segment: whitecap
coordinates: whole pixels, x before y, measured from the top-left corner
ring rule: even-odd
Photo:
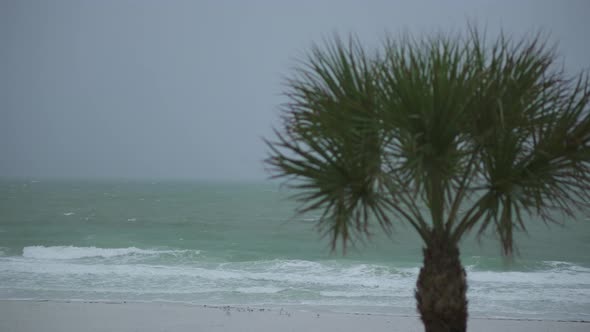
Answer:
[[[346,298],[369,297],[394,297],[398,293],[378,291],[370,292],[365,291],[361,292],[347,291],[320,291],[319,294],[325,297],[342,297]]]
[[[86,247],[64,246],[52,246],[48,247],[42,246],[30,246],[23,248],[23,257],[29,258],[42,259],[63,260],[96,257],[108,258],[112,257],[130,255],[148,255],[171,254],[175,254],[185,252],[185,250],[147,250],[134,247],[124,248],[108,248]],[[194,252],[198,254],[200,252],[196,251]]]
[[[248,294],[274,294],[284,290],[284,288],[281,288],[269,286],[263,287],[258,287],[254,286],[256,287],[245,287],[237,288],[236,291],[241,293]]]

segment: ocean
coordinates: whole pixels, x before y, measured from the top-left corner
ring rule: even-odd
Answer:
[[[53,180],[5,179],[0,181],[0,299],[31,299],[36,300],[174,302],[214,305],[253,305],[265,307],[288,307],[343,312],[374,313],[392,315],[416,315],[414,289],[421,261],[421,243],[411,229],[401,224],[395,226],[393,237],[388,238],[375,227],[371,239],[348,250],[344,256],[341,251],[331,252],[328,239],[322,237],[314,226],[318,215],[295,216],[296,203],[289,199],[289,191],[276,183],[102,180]],[[477,317],[561,320],[590,320],[590,218],[580,214],[575,220],[565,220],[565,226],[547,225],[537,220],[528,220],[529,232],[517,234],[518,254],[512,259],[502,258],[497,242],[491,233],[479,239],[471,235],[461,243],[462,260],[468,273],[468,295],[470,316]]]

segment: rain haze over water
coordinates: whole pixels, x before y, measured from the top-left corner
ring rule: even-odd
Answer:
[[[566,68],[572,72],[589,66],[590,46],[586,41],[590,25],[586,17],[590,10],[589,1],[449,1],[442,4],[437,1],[80,1],[1,1],[0,9],[0,176],[52,177],[177,178],[215,179],[265,179],[263,161],[266,149],[261,138],[272,136],[272,124],[278,120],[277,109],[283,100],[281,83],[291,67],[311,45],[334,33],[355,34],[368,46],[375,46],[387,33],[449,31],[462,32],[470,19],[493,35],[502,27],[507,33],[518,35],[540,29],[550,34],[551,42],[557,42]]]

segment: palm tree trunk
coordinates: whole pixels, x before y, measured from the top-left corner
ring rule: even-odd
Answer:
[[[466,293],[467,287],[465,270],[461,264],[458,246],[446,236],[439,236],[435,235],[423,250],[424,260],[418,279],[416,293],[417,307],[425,327],[425,332],[465,332],[467,320],[467,306]]]

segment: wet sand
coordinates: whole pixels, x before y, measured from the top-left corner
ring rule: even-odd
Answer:
[[[312,309],[307,311],[278,308],[270,308],[239,306],[222,306],[188,305],[173,303],[88,302],[28,301],[15,301],[5,300],[0,302],[0,331],[9,332],[41,331],[48,332],[109,331],[176,331],[183,332],[208,331],[212,332],[231,331],[283,332],[292,331],[340,331],[344,332],[371,331],[398,331],[402,332],[424,331],[419,317],[365,314],[322,312]],[[566,331],[590,331],[590,323],[532,320],[481,319],[473,318],[469,320],[468,331],[528,331],[533,332]]]

